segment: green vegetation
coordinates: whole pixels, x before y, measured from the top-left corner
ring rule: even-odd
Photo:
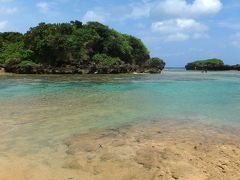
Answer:
[[[0,34],[1,40],[1,45],[0,58],[2,63],[6,62],[9,59],[17,58],[24,60],[31,58],[31,60],[37,63],[56,65],[64,63],[69,63],[69,61],[90,60],[95,60],[100,63],[101,60],[111,63],[116,57],[127,63],[133,61],[137,64],[142,62],[149,56],[146,48],[140,40],[130,36],[119,33],[97,22],[90,22],[85,25],[78,21],[75,22],[58,24],[49,24],[41,23],[36,27],[30,29],[26,34],[22,35],[19,33],[4,33]],[[104,59],[106,56],[107,60]]]
[[[99,63],[100,65],[100,63],[104,65],[109,65],[120,64],[121,62],[120,58],[116,57],[114,58],[110,56],[108,56],[105,54],[97,54],[93,56],[93,60],[95,63]]]
[[[218,71],[235,70],[240,70],[239,65],[235,65],[233,66],[229,65],[225,65],[223,61],[224,60],[213,58],[212,59],[202,60],[200,60],[189,63],[185,66],[186,70],[203,70]]]
[[[25,61],[21,61],[18,65],[19,68],[22,68],[28,66],[37,66],[37,64],[31,61],[26,61],[28,60]]]
[[[108,66],[125,64],[128,65],[144,66],[152,63],[147,49],[144,45],[141,40],[129,35],[120,33],[104,25],[97,22],[89,22],[86,24],[82,24],[82,22],[76,21],[72,21],[69,23],[65,23],[51,24],[41,23],[37,26],[32,28],[24,34],[13,32],[0,33],[0,64],[4,64],[8,65],[9,69],[14,65],[15,69],[20,68],[38,65],[44,66],[59,67],[67,65],[84,65],[92,66],[96,64]],[[160,61],[157,63],[163,63],[162,59],[155,59],[154,61]]]
[[[223,65],[224,64],[223,60],[215,58],[211,58],[213,59],[201,60],[200,60],[192,62],[192,64],[194,64],[198,66],[202,66],[210,64]]]
[[[31,59],[33,54],[33,52],[32,51],[27,49],[24,47],[23,36],[22,34],[13,32],[8,32],[4,33],[0,33],[0,64],[2,64],[10,60],[11,59],[16,59],[14,58],[21,59]]]

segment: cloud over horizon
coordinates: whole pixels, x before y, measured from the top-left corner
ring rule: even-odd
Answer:
[[[152,15],[157,16],[177,17],[191,18],[196,17],[202,16],[211,15],[218,13],[222,8],[222,4],[220,0],[194,0],[193,3],[189,3],[188,4],[186,0],[166,0],[162,1],[156,1],[155,6],[152,8],[151,13]]]
[[[183,19],[173,19],[162,21],[152,23],[152,27],[151,27],[153,32],[157,32],[161,33],[166,34],[166,40],[169,41],[182,41],[190,39],[195,39],[203,37],[207,37],[206,32],[208,29],[209,28],[205,25],[198,22],[193,19],[187,19],[181,18]]]
[[[45,2],[38,2],[36,5],[36,7],[41,11],[39,12],[46,13],[48,12],[50,8],[49,3]]]
[[[107,14],[103,12],[98,12],[91,10],[89,12],[88,10],[84,16],[83,15],[82,21],[85,23],[89,21],[97,21],[103,23],[105,22],[107,18]]]
[[[165,0],[163,1],[157,1],[153,2],[154,6],[153,5],[151,11],[150,15],[154,17],[155,21],[152,23],[151,28],[153,32],[158,32],[166,35],[165,39],[170,42],[177,41],[184,41],[192,39],[197,39],[209,37],[208,33],[207,35],[208,26],[202,23],[197,21],[198,18],[203,17],[211,16],[219,12],[222,8],[222,4],[220,0],[195,0],[191,3],[189,3],[185,0]]]

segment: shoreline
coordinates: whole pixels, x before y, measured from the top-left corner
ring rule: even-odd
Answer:
[[[240,133],[239,129],[220,128],[206,124],[194,122],[160,121],[151,121],[111,128],[101,129],[94,129],[84,133],[72,135],[64,140],[62,145],[50,150],[47,148],[41,151],[37,154],[33,154],[17,157],[9,155],[4,162],[2,158],[0,163],[5,165],[0,167],[0,178],[3,179],[67,179],[80,179],[93,180],[114,179],[118,180],[133,179],[185,179],[194,179],[198,180],[211,179],[237,179],[240,175],[240,144],[239,137]]]
[[[76,76],[52,75],[31,76],[25,75],[1,76],[1,88],[1,122],[0,127],[2,136],[0,150],[0,179],[24,179],[38,180],[47,179],[70,179],[99,180],[111,179],[122,180],[134,179],[141,180],[155,179],[172,180],[177,179],[184,180],[227,179],[234,180],[240,178],[240,150],[239,97],[239,74],[235,72],[215,72],[202,76],[195,72],[174,72],[168,71],[166,76],[154,75],[119,75],[96,75]],[[202,93],[201,97],[195,95]]]
[[[7,75],[12,75],[14,73],[8,73],[4,70],[5,69],[0,67],[0,76]]]
[[[165,72],[171,73],[173,71],[179,69],[164,69],[159,73],[150,73],[142,72],[144,73],[134,72],[127,73],[109,74],[98,74],[94,73],[86,74],[78,74],[74,73],[70,74],[58,73],[42,73],[30,74],[12,73],[7,72],[3,71],[0,70],[0,76],[9,75],[15,75],[32,76],[50,76],[55,75],[60,76],[77,75],[81,76],[92,75],[110,75],[108,76],[115,75],[156,75],[163,74]],[[223,73],[227,72],[238,73],[240,72],[237,70],[226,70],[222,71],[208,71],[208,73],[219,73],[223,72]],[[202,71],[198,70],[185,70],[183,71],[191,73],[194,72],[198,73]]]

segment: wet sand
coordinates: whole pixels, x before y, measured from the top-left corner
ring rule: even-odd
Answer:
[[[222,127],[217,127],[207,124],[196,122],[183,121],[179,122],[171,120],[172,121],[160,122],[156,121],[122,126],[117,128],[99,129],[94,129],[84,133],[74,135],[63,140],[62,143],[52,148],[45,148],[36,153],[18,155],[18,156],[9,153],[1,154],[0,163],[0,179],[29,179],[33,180],[38,179],[63,179],[106,180],[110,179],[119,180],[137,179],[144,180],[164,179],[201,180],[209,179],[214,180],[224,179],[229,180],[236,180],[240,179],[240,142],[239,138],[240,132],[238,128]]]
[[[0,76],[12,75],[12,73],[9,73],[5,72],[5,70],[4,69],[0,67]]]

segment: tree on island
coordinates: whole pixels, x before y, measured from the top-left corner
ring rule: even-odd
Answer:
[[[211,58],[213,59],[201,60],[199,60],[189,63],[185,66],[186,70],[206,70],[215,71],[232,70],[240,70],[240,65],[232,65],[234,66],[229,65],[225,65],[223,60],[215,58]]]
[[[51,24],[41,23],[37,26],[32,28],[24,34],[11,32],[0,33],[0,63],[5,67],[7,71],[21,73],[122,73],[138,71],[141,72],[160,72],[164,68],[165,64],[161,59],[157,58],[151,59],[148,50],[142,42],[141,40],[129,35],[120,33],[98,22],[89,22],[85,24],[79,21],[72,21],[69,23],[59,23]]]

